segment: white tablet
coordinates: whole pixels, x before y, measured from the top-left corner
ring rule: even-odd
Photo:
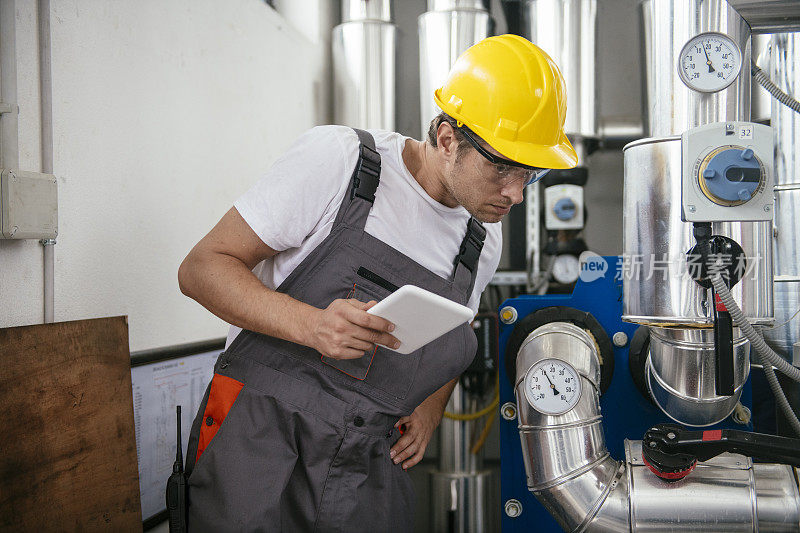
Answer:
[[[367,312],[386,319],[396,325],[393,334],[401,343],[400,347],[395,351],[402,354],[409,354],[473,318],[472,309],[414,285],[404,285],[371,308]]]

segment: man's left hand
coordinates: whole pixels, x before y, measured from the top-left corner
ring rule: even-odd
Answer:
[[[402,464],[402,469],[407,469],[417,464],[422,460],[427,446],[433,434],[441,419],[442,410],[438,405],[423,401],[409,416],[403,417],[395,424],[395,429],[404,426],[404,432],[402,436],[390,450],[390,456],[395,464]]]

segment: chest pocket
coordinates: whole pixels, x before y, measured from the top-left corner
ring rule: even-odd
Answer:
[[[438,358],[440,365],[442,360],[454,356],[459,357],[463,346],[463,335],[458,328],[409,354],[401,354],[390,350],[380,345],[360,358],[356,359],[340,360],[322,356],[322,361],[364,384],[366,389],[374,388],[399,399],[406,399],[418,375],[422,359],[434,361]],[[380,301],[399,287],[394,282],[363,267],[359,267],[350,287],[343,290],[342,297],[355,298],[363,302],[373,300]],[[441,379],[447,376],[430,376],[430,379]],[[455,376],[451,375],[443,383]]]

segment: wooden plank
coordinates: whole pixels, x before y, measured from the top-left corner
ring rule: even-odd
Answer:
[[[127,318],[123,317],[106,318],[0,329],[0,403],[4,417],[0,435],[0,531],[95,531],[100,530],[141,531],[141,515],[134,427]]]

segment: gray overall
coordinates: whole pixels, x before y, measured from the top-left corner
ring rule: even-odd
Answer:
[[[476,353],[476,337],[467,323],[407,356],[380,347],[357,360],[330,360],[311,348],[250,331],[242,331],[217,361],[214,375],[193,424],[187,453],[188,499],[188,526],[190,531],[268,531],[375,532],[412,530],[414,494],[407,472],[390,460],[389,449],[399,436],[392,428],[400,417],[410,414],[424,399],[465,370]],[[363,230],[379,184],[380,159],[370,134],[356,129],[361,143],[359,162],[351,178],[351,192],[340,206],[331,233],[276,290],[323,310],[335,299],[354,297],[362,301],[380,300],[398,287],[410,283],[466,305],[472,290],[486,229],[471,218],[450,279],[440,277]],[[419,244],[436,246],[421,236]]]

